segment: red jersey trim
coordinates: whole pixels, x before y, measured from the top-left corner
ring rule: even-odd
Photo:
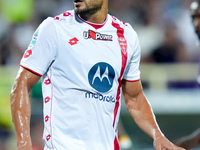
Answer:
[[[128,82],[135,82],[140,81],[140,79],[134,80],[130,80],[122,79]]]
[[[52,122],[52,118],[53,104],[53,85],[51,85],[51,101],[50,114],[50,119],[51,117],[50,124],[50,132],[52,137],[51,140],[51,144],[53,149],[54,149],[53,138],[53,133],[52,129],[53,131]],[[50,82],[52,78],[52,68],[50,68]]]
[[[90,25],[96,29],[98,29],[104,26],[106,23],[108,19],[106,18],[105,22],[102,24],[97,24],[90,22],[87,21],[83,19],[78,15],[77,14],[78,18],[79,18],[84,22]]]
[[[116,136],[115,135],[114,146],[114,150],[120,150],[120,148],[118,140]]]
[[[28,70],[37,75],[41,77],[42,75],[34,71],[29,68],[22,65],[19,65],[22,67]]]
[[[120,91],[122,84],[121,80],[123,73],[124,73],[127,61],[127,47],[126,47],[123,49],[120,44],[122,43],[120,43],[122,38],[123,39],[125,40],[124,33],[124,29],[120,27],[120,25],[114,22],[112,22],[113,28],[114,26],[117,30],[117,34],[119,42],[119,44],[121,48],[122,64],[122,66],[120,76],[118,79],[119,87],[118,85],[116,100],[117,100],[116,103],[114,111],[114,118],[113,127],[114,127],[117,114],[119,107],[119,102],[121,90]]]
[[[120,26],[117,22],[116,24],[113,20],[112,25],[113,27],[117,29],[117,34],[120,48],[121,48],[122,65],[121,69],[120,76],[118,79],[118,83],[119,83],[117,91],[116,101],[114,111],[114,115],[113,128],[115,128],[116,118],[119,108],[120,93],[121,93],[122,80],[121,79],[125,70],[126,65],[127,61],[127,44],[126,40],[124,36],[124,29],[120,27]],[[115,135],[114,144],[114,150],[120,150],[119,142],[118,141],[116,136]],[[123,47],[122,45],[123,43]]]

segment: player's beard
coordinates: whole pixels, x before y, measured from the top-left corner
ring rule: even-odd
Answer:
[[[90,16],[96,13],[101,10],[103,3],[103,1],[101,0],[93,0],[95,1],[90,2],[92,1],[86,2],[85,3],[85,7],[81,9],[82,8],[75,8],[76,15],[77,14],[81,16]]]
[[[200,30],[196,30],[196,33],[199,39],[200,42]]]

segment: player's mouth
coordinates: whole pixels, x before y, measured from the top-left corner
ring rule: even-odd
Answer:
[[[74,0],[75,7],[76,6],[82,5],[80,4],[84,1],[82,0]]]

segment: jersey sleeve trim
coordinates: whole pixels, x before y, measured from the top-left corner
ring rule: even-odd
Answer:
[[[136,82],[140,81],[140,79],[134,80],[132,80],[122,79],[128,82]]]
[[[34,71],[31,69],[22,65],[19,65],[22,67],[28,70],[37,75],[41,77],[42,75],[38,73],[35,71]]]

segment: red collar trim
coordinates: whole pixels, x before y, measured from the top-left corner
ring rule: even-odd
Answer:
[[[79,18],[84,22],[90,25],[96,29],[98,29],[104,26],[106,23],[108,19],[106,18],[105,22],[102,24],[98,24],[86,21],[83,19],[78,15],[77,14],[78,18]]]

